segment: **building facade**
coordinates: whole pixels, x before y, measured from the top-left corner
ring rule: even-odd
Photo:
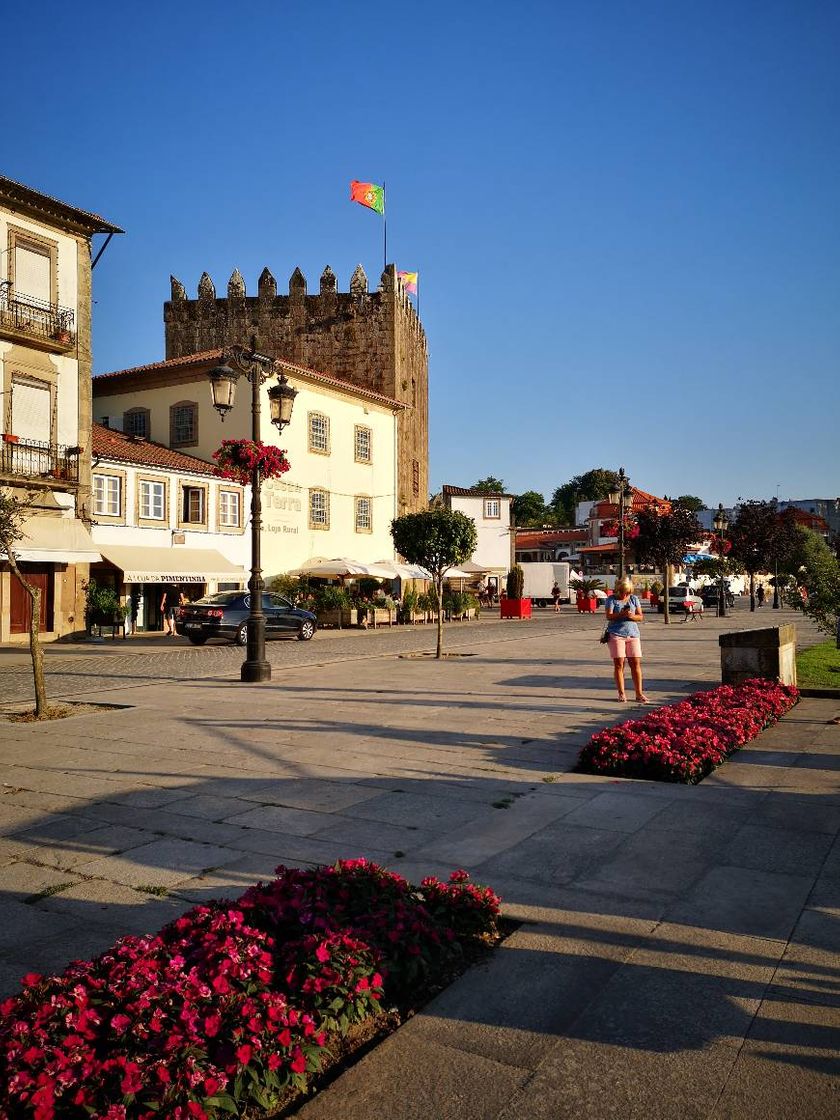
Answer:
[[[251,555],[246,529],[248,489],[214,475],[213,464],[140,437],[92,424],[92,538],[102,560],[91,564],[90,575],[99,584],[112,587],[127,606],[136,631],[162,630],[161,600],[165,587],[178,584],[190,600],[222,590],[246,586]]]
[[[237,269],[228,282],[226,298],[217,298],[214,283],[205,272],[198,283],[198,299],[188,299],[183,283],[171,277],[171,299],[164,306],[166,359],[177,359],[232,343],[247,345],[254,334],[261,353],[315,370],[402,404],[398,417],[398,512],[402,514],[426,508],[428,499],[428,353],[425,333],[415,309],[397,277],[393,264],[384,269],[377,291],[368,291],[368,280],[360,265],[352,275],[348,292],[338,292],[336,276],[328,266],[321,275],[318,294],[308,294],[307,281],[298,268],[292,274],[287,295],[277,295],[277,282],[267,268],[261,274],[256,295],[247,296],[245,282]]]
[[[16,552],[22,574],[41,589],[41,635],[52,639],[84,630],[84,590],[90,562],[98,558],[89,533],[91,394],[91,239],[95,233],[114,234],[122,230],[100,218],[0,176],[0,383],[3,435],[0,450],[0,486],[31,501],[31,513]],[[30,601],[5,558],[0,555],[0,641],[24,640],[29,627]]]
[[[284,448],[291,465],[290,472],[262,483],[262,564],[266,578],[295,569],[316,558],[348,557],[364,562],[395,558],[390,525],[397,512],[397,424],[405,406],[380,394],[290,363],[284,363],[285,376],[298,392],[290,425],[280,434],[269,422],[268,381],[262,386],[261,440]],[[213,407],[207,372],[221,361],[220,349],[99,376],[93,379],[94,419],[111,429],[150,440],[205,461],[212,470],[212,455],[224,439],[251,439],[251,390],[247,382],[238,389],[235,406],[223,421]],[[244,511],[246,528],[250,525],[250,502]]]
[[[478,543],[470,562],[487,570],[489,581],[500,588],[513,563],[513,531],[511,525],[511,507],[513,496],[501,493],[488,494],[475,490],[446,484],[442,488],[440,500],[445,508],[463,513],[475,521]]]

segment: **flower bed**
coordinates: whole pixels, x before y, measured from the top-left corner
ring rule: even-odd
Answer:
[[[736,686],[724,685],[709,691],[696,693],[681,702],[656,709],[640,719],[630,720],[596,733],[580,753],[578,769],[586,772],[691,784],[699,782],[730,755],[776,721],[797,702],[799,694],[796,688],[761,679],[753,679]]]
[[[268,1115],[307,1085],[330,1051],[355,1025],[375,1017],[383,1001],[400,1003],[449,972],[469,945],[494,937],[500,899],[489,889],[470,884],[466,871],[453,872],[448,883],[426,878],[417,889],[401,877],[360,859],[313,870],[277,868],[277,880],[250,888],[240,899],[199,905],[152,936],[123,938],[95,960],[72,963],[61,976],[27,975],[22,992],[0,1004],[0,1116],[33,1120],[94,1117],[106,1120],[214,1118],[225,1115]]]

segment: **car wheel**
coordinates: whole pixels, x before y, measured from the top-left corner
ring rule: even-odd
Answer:
[[[243,622],[237,631],[234,640],[235,644],[239,646],[245,646],[247,643],[247,622]]]
[[[312,639],[315,633],[315,624],[310,620],[306,620],[302,622],[297,635],[298,641],[307,641]]]
[[[204,645],[207,640],[207,635],[188,635],[188,639],[191,644],[198,646]]]

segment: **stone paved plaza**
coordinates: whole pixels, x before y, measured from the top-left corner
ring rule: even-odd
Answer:
[[[303,1109],[305,1120],[443,1118],[466,1120],[575,1117],[823,1118],[840,1113],[840,972],[840,725],[840,701],[808,700],[696,789],[571,774],[577,751],[592,731],[634,711],[615,703],[608,659],[597,640],[602,620],[568,613],[528,623],[483,623],[447,629],[451,660],[399,656],[431,645],[431,633],[322,634],[310,643],[269,646],[276,673],[269,686],[238,683],[239,649],[164,645],[164,638],[47,651],[51,694],[118,705],[111,711],[38,725],[0,723],[0,991],[11,992],[24,971],[60,969],[71,957],[95,954],[122,933],[151,930],[200,899],[235,894],[276,866],[365,855],[415,878],[463,866],[502,893],[506,914],[522,924],[488,962],[467,974]],[[660,703],[719,680],[718,635],[722,630],[795,619],[765,610],[666,628],[652,615],[644,631],[647,690]],[[14,703],[29,696],[24,655],[0,652],[0,702]],[[801,639],[815,637],[798,618]]]

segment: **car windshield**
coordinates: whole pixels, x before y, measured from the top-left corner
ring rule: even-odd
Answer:
[[[669,595],[672,597],[682,597],[686,596],[690,593],[689,589],[682,587],[673,587],[669,589]]]

